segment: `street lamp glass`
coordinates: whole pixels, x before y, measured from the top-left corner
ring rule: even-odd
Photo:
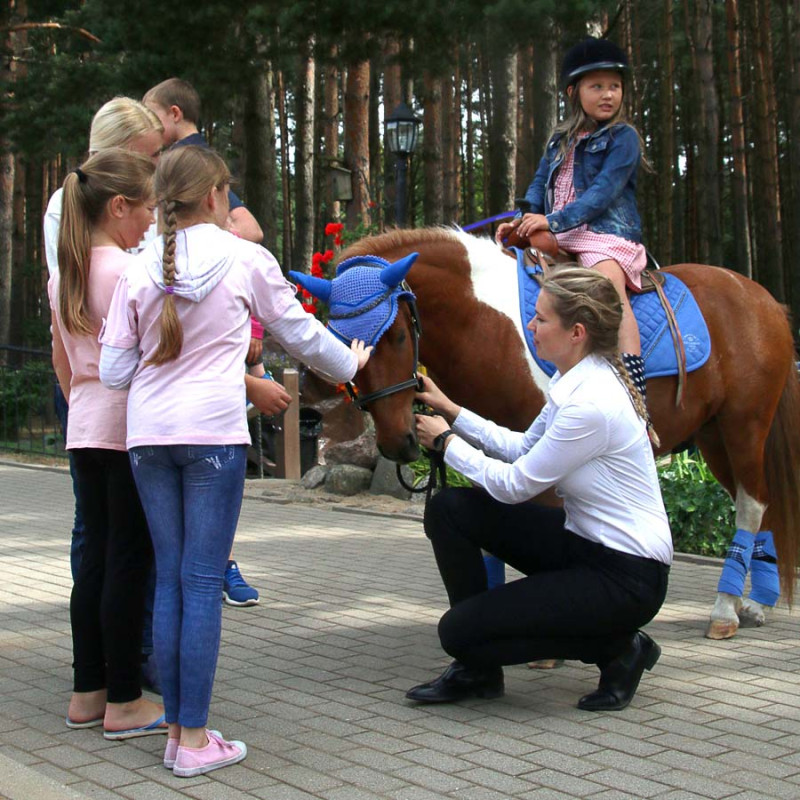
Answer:
[[[386,120],[385,125],[388,149],[396,156],[406,156],[412,153],[415,148],[419,121],[405,103],[401,103]]]

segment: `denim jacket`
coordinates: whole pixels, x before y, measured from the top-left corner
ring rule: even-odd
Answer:
[[[536,174],[525,195],[531,212],[546,215],[552,232],[557,234],[587,223],[590,231],[603,234],[611,234],[639,243],[641,239],[641,222],[636,203],[636,178],[641,155],[640,141],[636,132],[630,125],[622,123],[607,127],[602,127],[577,142],[575,149],[573,178],[576,200],[558,211],[552,212],[555,172],[564,160],[559,152],[560,134],[555,134],[549,142]]]

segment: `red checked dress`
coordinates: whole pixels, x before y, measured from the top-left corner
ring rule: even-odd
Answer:
[[[646,265],[646,252],[643,245],[611,234],[594,233],[585,224],[556,235],[560,248],[566,252],[574,255],[581,266],[591,267],[601,261],[611,259],[617,262],[625,273],[628,284],[635,289],[641,289],[641,274]],[[558,211],[574,201],[576,196],[573,178],[574,162],[574,144],[569,150],[555,177],[553,211]]]

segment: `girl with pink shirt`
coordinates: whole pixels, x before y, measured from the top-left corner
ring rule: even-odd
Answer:
[[[48,287],[53,319],[53,362],[70,409],[66,448],[73,454],[85,523],[85,546],[70,600],[74,656],[74,689],[67,715],[67,726],[77,729],[104,725],[106,738],[114,740],[167,732],[161,706],[142,697],[140,668],[144,591],[152,560],[150,538],[126,453],[126,394],[109,391],[99,380],[100,347],[97,338],[119,276],[135,260],[125,250],[137,244],[153,219],[153,162],[145,156],[113,147],[95,155],[65,179],[58,245],[58,271],[53,274]]]
[[[101,378],[108,387],[121,388],[129,385],[127,442],[134,474],[152,534],[157,566],[155,647],[169,733],[163,764],[180,777],[189,777],[242,761],[248,750],[242,741],[228,741],[206,727],[220,640],[223,576],[240,509],[249,441],[242,371],[250,340],[250,315],[255,316],[285,349],[335,382],[350,380],[367,361],[371,349],[356,341],[349,349],[302,309],[273,256],[267,250],[221,229],[227,219],[229,174],[223,160],[210,149],[188,146],[164,154],[156,171],[155,189],[166,231],[140,254],[141,262],[119,278],[102,338]]]

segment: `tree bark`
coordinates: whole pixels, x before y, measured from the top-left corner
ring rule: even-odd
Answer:
[[[757,279],[781,302],[785,302],[785,288],[782,253],[780,202],[780,185],[778,173],[778,158],[775,119],[774,86],[770,48],[771,42],[769,27],[763,22],[770,19],[770,0],[754,0],[744,5],[747,10],[753,71],[752,85],[754,100],[754,138],[759,144],[755,151],[755,185],[759,187],[759,197],[754,202],[754,213],[756,241],[754,252],[754,261],[757,271]]]
[[[518,114],[516,161],[515,195],[519,197],[523,195],[532,179],[542,154],[534,151],[535,129],[534,98],[537,90],[535,56],[538,51],[538,46],[530,44],[519,50],[517,55],[518,67],[518,96],[520,100]]]
[[[314,243],[314,134],[314,120],[316,85],[316,63],[312,53],[313,49],[313,38],[304,45],[300,61],[296,95],[295,148],[295,219],[296,223],[293,259],[293,268],[302,271],[310,269]]]
[[[533,113],[535,124],[533,142],[534,164],[538,165],[550,136],[557,123],[559,90],[558,81],[558,62],[557,45],[559,32],[557,26],[549,21],[543,21],[541,35],[536,44],[536,91],[533,98]],[[532,180],[535,168],[528,179]],[[523,190],[527,188],[527,183]]]
[[[459,96],[460,78],[457,58],[454,77],[444,77],[442,84],[443,135],[442,144],[443,168],[443,217],[446,224],[458,223],[460,219],[459,210],[459,154],[461,122],[459,105],[456,101]]]
[[[277,191],[275,113],[274,95],[271,62],[259,58],[251,67],[248,74],[247,97],[244,115],[246,162],[245,184],[247,191],[248,207],[264,231],[264,245],[273,251],[277,246],[278,238]]]
[[[338,166],[340,162],[339,143],[339,70],[335,64],[331,63],[324,67],[324,91],[323,130],[325,167]],[[341,213],[341,203],[334,197],[333,185],[327,173],[325,183],[325,203],[328,221],[338,221]],[[334,47],[330,56],[335,57],[336,52]]]
[[[795,319],[800,319],[800,271],[795,264],[800,255],[800,193],[800,0],[791,0],[790,13],[791,24],[789,34],[791,61],[791,80],[789,109],[790,127],[791,132],[789,153],[790,157],[790,179],[792,224],[789,228],[790,233],[787,238],[791,241],[791,257],[789,262],[792,266],[791,274],[793,278],[792,295],[792,305]]]
[[[675,65],[672,41],[673,27],[673,0],[664,0],[664,34],[660,41],[663,78],[660,87],[660,156],[656,182],[661,212],[657,216],[657,231],[656,250],[658,257],[665,264],[673,264],[675,251],[673,216],[675,164],[675,145],[673,120],[675,104],[674,90],[675,80]]]
[[[370,66],[367,60],[349,66],[347,73],[344,103],[344,156],[346,167],[351,170],[353,199],[347,207],[347,224],[352,230],[359,225],[370,226],[369,191],[370,182],[369,167],[369,102]]]
[[[477,212],[475,192],[476,192],[475,165],[475,141],[474,132],[475,124],[473,118],[475,111],[473,104],[474,81],[473,83],[474,64],[473,48],[469,44],[465,48],[465,71],[464,106],[466,133],[465,137],[464,192],[462,204],[466,218],[471,221],[475,221]]]
[[[750,242],[750,222],[748,206],[748,182],[741,74],[741,49],[739,0],[726,0],[726,24],[728,59],[729,104],[732,158],[731,189],[733,204],[733,217],[734,259],[732,266],[747,277],[752,277],[752,258]]]
[[[386,42],[384,53],[384,79],[383,83],[384,119],[391,114],[403,99],[401,77],[401,69],[398,59],[400,48],[399,40],[391,36]],[[396,215],[395,211],[396,195],[395,157],[390,151],[384,138],[383,152],[384,200],[383,206],[385,223],[389,226],[396,224]]]
[[[289,158],[288,124],[285,105],[285,89],[282,69],[277,74],[277,101],[280,135],[282,203],[283,232],[282,245],[282,267],[286,272],[291,268],[293,239],[292,230],[292,212]]]
[[[426,72],[424,79],[423,116],[424,131],[422,156],[424,173],[423,214],[425,225],[441,225],[444,221],[443,209],[442,150],[442,80]]]
[[[502,49],[496,48],[491,55],[492,99],[492,126],[489,139],[489,171],[490,179],[489,188],[488,209],[489,215],[511,210],[514,206],[516,161],[517,71],[517,54],[511,48],[506,47]]]

